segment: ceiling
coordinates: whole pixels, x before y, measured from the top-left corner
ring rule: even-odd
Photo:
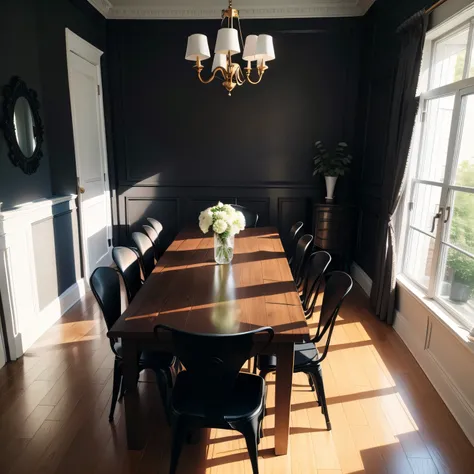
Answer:
[[[222,9],[226,8],[229,0],[87,0],[107,18],[112,19],[215,19],[220,18]],[[375,0],[298,0],[294,1],[276,0],[234,0],[234,7],[240,10],[241,18],[301,18],[324,17],[340,17],[363,16]]]

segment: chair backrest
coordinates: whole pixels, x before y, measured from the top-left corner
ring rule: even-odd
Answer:
[[[297,243],[300,237],[302,236],[303,232],[304,223],[300,221],[292,226],[289,233],[288,240],[288,249],[287,256],[291,265],[291,263],[294,257],[295,252]]]
[[[149,237],[142,233],[138,232],[134,232],[132,235],[132,239],[136,246],[140,257],[142,268],[144,275],[145,280],[151,274],[155,266],[154,252],[154,248],[152,243]]]
[[[90,286],[103,314],[108,329],[109,331],[121,315],[121,294],[119,276],[115,269],[108,267],[98,267],[92,274],[90,278]],[[114,341],[110,340],[112,350],[114,350]]]
[[[319,360],[321,361],[326,357],[336,319],[343,301],[352,288],[353,284],[352,278],[346,273],[341,271],[334,271],[326,275],[325,282],[324,295],[316,335],[312,342],[320,342],[327,332],[327,337],[324,350]]]
[[[257,227],[257,224],[259,219],[259,215],[255,212],[243,206],[237,205],[232,204],[232,206],[236,211],[240,211],[244,215],[246,223],[246,227]]]
[[[143,225],[143,229],[145,233],[148,237],[152,243],[154,248],[156,261],[157,259],[158,261],[159,251],[159,236],[158,234],[152,226],[147,225]]]
[[[163,229],[163,225],[157,220],[153,218],[147,218],[147,220],[149,223],[153,228],[158,235],[159,236]]]
[[[131,302],[141,287],[142,285],[139,258],[135,251],[126,247],[115,247],[112,251],[112,257],[119,270],[119,271],[122,276],[126,289],[129,303]]]
[[[163,330],[172,332],[174,352],[186,369],[191,381],[191,392],[189,396],[203,403],[209,414],[218,414],[220,404],[226,402],[233,389],[236,378],[240,370],[246,361],[255,354],[254,337],[256,333],[268,333],[268,344],[273,339],[274,333],[272,327],[263,327],[245,333],[229,334],[200,334],[184,332],[167,326],[159,325],[154,328],[155,336],[159,337],[159,333]]]
[[[311,248],[313,240],[313,236],[309,234],[304,234],[298,241],[295,252],[295,255],[291,264],[291,269],[293,277],[297,287],[300,287],[302,283],[304,274],[304,270]]]
[[[324,274],[328,267],[331,261],[331,257],[330,254],[324,251],[319,251],[312,254],[309,258],[305,273],[303,285],[302,302],[304,310],[309,314],[313,313],[317,298],[319,294],[320,287]]]

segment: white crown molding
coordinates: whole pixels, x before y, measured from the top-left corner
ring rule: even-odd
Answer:
[[[102,14],[105,18],[109,18],[109,13],[113,6],[108,0],[88,0],[88,2]]]
[[[346,0],[319,2],[305,0],[296,5],[280,6],[266,6],[246,8],[240,8],[241,18],[246,19],[296,18],[337,17],[351,17],[364,15],[375,0]],[[142,6],[138,5],[120,6],[115,6],[107,0],[87,0],[108,19],[178,20],[195,19],[220,19],[222,7],[209,7],[179,6],[172,7],[168,6]]]

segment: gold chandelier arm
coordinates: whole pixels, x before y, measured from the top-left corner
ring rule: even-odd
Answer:
[[[218,72],[221,72],[222,75],[225,79],[225,70],[221,67],[217,67],[213,72],[210,78],[206,80],[201,75],[203,68],[202,66],[194,66],[197,71],[199,81],[204,84],[208,84],[212,82],[215,79]]]
[[[246,79],[244,75],[240,66],[239,64],[236,69],[235,75],[236,81],[239,86],[243,85],[246,81]]]
[[[262,69],[258,68],[258,80],[255,81],[251,79],[250,74],[251,76],[252,69],[250,68],[245,68],[247,80],[250,84],[255,85],[259,84],[261,82],[265,69],[261,70]]]

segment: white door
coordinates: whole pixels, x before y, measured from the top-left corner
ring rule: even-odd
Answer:
[[[111,253],[111,228],[110,197],[108,179],[103,111],[101,92],[100,64],[94,64],[79,56],[75,51],[68,50],[67,54],[70,92],[78,184],[78,193],[81,241],[83,253],[85,278],[88,280],[92,272],[99,266],[108,266],[112,264]]]

